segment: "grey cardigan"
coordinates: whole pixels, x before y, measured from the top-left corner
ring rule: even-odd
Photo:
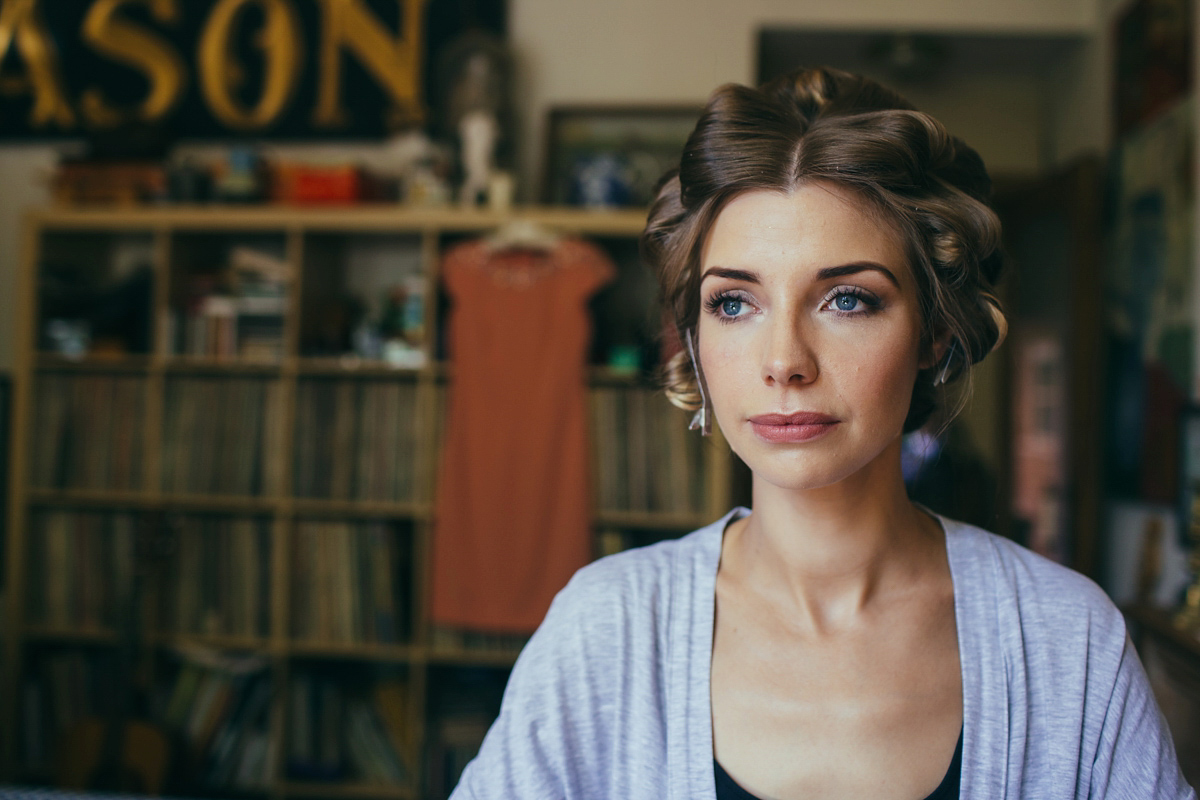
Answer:
[[[476,758],[467,767],[452,800],[581,798],[711,800],[715,797],[710,699],[710,671],[716,578],[722,535],[729,521],[749,511],[737,507],[721,519],[682,538],[605,558],[580,570],[559,595],[513,669],[499,715]],[[1182,777],[1171,737],[1126,632],[1123,617],[1099,588],[1088,579],[1001,538],[965,524],[942,518],[953,582],[962,673],[964,712],[961,797],[967,800],[1061,800],[1091,798],[1185,799],[1197,797]]]

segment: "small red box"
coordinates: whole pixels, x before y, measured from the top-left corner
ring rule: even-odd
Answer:
[[[275,167],[272,196],[276,202],[303,205],[349,205],[363,201],[364,180],[361,171],[355,166],[319,167],[281,164]]]

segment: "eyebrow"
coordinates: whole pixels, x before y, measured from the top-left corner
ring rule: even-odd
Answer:
[[[848,264],[823,268],[817,271],[816,280],[821,281],[841,277],[865,271],[876,271],[882,273],[895,287],[900,288],[900,284],[893,272],[883,265],[873,261],[861,261]],[[715,266],[705,271],[701,278],[701,282],[709,276],[720,277],[756,284],[762,284],[758,274],[747,270]]]

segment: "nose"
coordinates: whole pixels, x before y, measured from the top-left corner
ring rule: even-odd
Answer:
[[[804,385],[814,381],[819,373],[818,362],[811,333],[805,331],[800,319],[790,314],[776,314],[764,328],[765,338],[762,361],[762,378],[768,386]]]

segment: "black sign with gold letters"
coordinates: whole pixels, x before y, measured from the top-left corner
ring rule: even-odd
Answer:
[[[135,125],[160,126],[175,136],[193,138],[244,136],[280,138],[376,137],[422,120],[425,114],[422,75],[426,61],[425,0],[0,0],[0,139],[47,139],[78,136]]]

